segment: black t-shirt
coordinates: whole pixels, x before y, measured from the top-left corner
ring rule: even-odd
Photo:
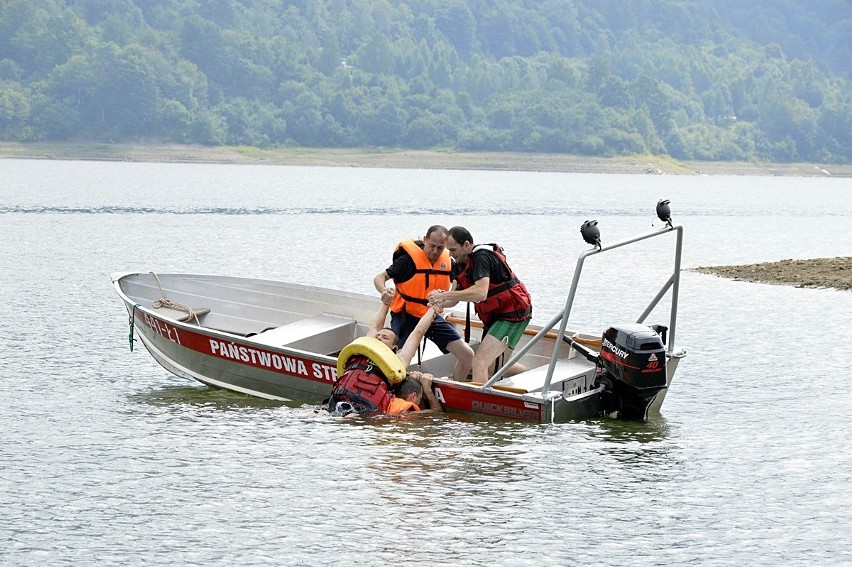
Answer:
[[[392,265],[387,268],[386,272],[389,277],[394,280],[395,285],[406,282],[414,276],[416,272],[416,264],[409,254],[404,249],[400,248],[394,252]],[[424,248],[424,242],[418,239],[415,244],[422,249]]]
[[[505,282],[510,279],[510,275],[506,267],[494,253],[488,250],[479,250],[472,254],[470,263],[472,267],[469,279],[471,287],[475,282],[484,277],[488,277],[491,284],[497,284]],[[453,267],[453,279],[457,281],[457,276],[460,271],[461,266],[457,262]]]

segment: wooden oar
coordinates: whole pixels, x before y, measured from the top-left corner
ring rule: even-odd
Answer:
[[[516,387],[494,384],[491,388],[519,394],[525,394],[529,392],[525,389]],[[472,385],[481,387],[485,384],[482,382],[465,382]]]
[[[589,339],[581,337],[575,337],[571,339],[577,343],[598,349],[601,347],[601,339]],[[444,319],[451,323],[464,325],[466,323],[464,319],[452,316],[448,316]],[[479,328],[484,327],[481,321],[471,321],[471,326]],[[554,339],[557,337],[557,333],[551,331],[545,334],[546,338]],[[533,335],[537,334],[537,331],[530,329],[525,329],[524,334],[529,335]]]

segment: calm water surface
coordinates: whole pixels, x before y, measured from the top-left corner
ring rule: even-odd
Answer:
[[[181,271],[278,279],[372,293],[371,277],[389,264],[391,249],[402,238],[421,236],[432,223],[465,224],[479,241],[499,241],[534,297],[536,322],[544,323],[563,306],[581,242],[577,231],[584,220],[597,219],[606,243],[651,228],[656,200],[670,198],[675,221],[685,226],[684,267],[852,254],[852,180],[757,177],[685,177],[0,160],[0,434],[0,565],[72,564],[379,565],[400,562],[419,565],[842,565],[852,563],[849,348],[852,337],[852,293],[735,282],[687,271],[683,276],[677,343],[687,350],[660,416],[641,424],[599,420],[557,425],[531,425],[439,415],[408,421],[340,422],[309,406],[273,403],[203,387],[168,374],[140,347],[129,351],[127,318],[108,277],[114,271]],[[658,288],[671,260],[671,251],[640,247],[595,264],[581,287],[571,325],[597,331],[607,324],[635,319]]]

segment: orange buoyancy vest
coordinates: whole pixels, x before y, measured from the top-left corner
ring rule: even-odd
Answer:
[[[473,266],[473,255],[481,251],[486,251],[495,255],[504,266],[509,276],[509,281],[497,283],[490,281],[486,299],[474,304],[474,308],[481,321],[488,327],[496,320],[515,322],[531,319],[532,307],[531,297],[525,285],[516,276],[509,266],[502,248],[496,244],[485,244],[475,246],[466,263],[456,276],[460,289],[467,289],[475,283],[472,278]]]
[[[394,397],[391,401],[386,413],[389,414],[398,414],[416,411],[421,411],[421,408],[417,405],[402,398]]]
[[[412,259],[415,265],[415,275],[405,282],[396,283],[396,292],[389,309],[395,313],[401,313],[403,310],[419,318],[426,314],[428,310],[428,294],[435,289],[450,290],[451,262],[449,252],[445,249],[436,262],[431,262],[422,248],[417,245],[414,240],[400,242],[395,252],[403,249]]]

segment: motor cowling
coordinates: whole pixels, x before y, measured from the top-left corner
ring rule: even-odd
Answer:
[[[600,353],[604,369],[618,380],[638,390],[652,389],[656,391],[666,386],[666,349],[661,336],[652,328],[641,324],[628,324],[608,328],[603,335]]]
[[[608,328],[603,334],[600,352],[601,376],[599,381],[606,386],[605,413],[616,410],[621,418],[636,419],[644,419],[649,405],[658,392],[666,387],[666,349],[663,336],[665,332],[659,325],[654,328],[640,324],[623,324]]]

